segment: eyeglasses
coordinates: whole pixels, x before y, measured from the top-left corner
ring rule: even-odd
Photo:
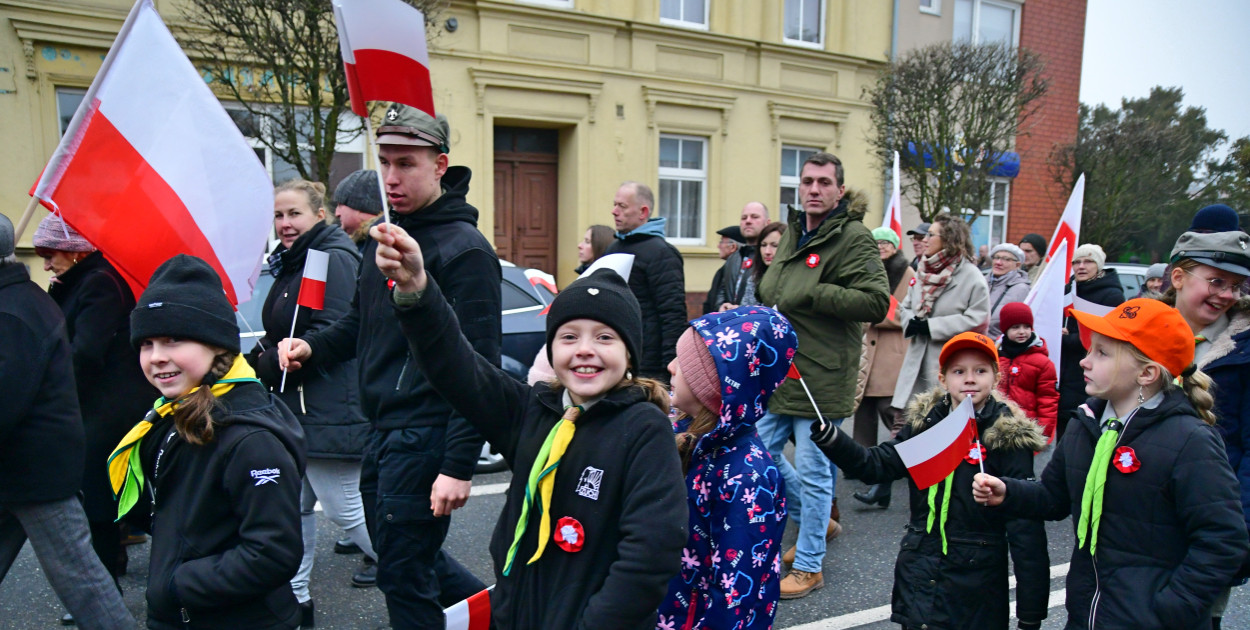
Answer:
[[[1009,262],[1018,262],[1014,256],[1007,255],[1005,256],[995,256],[991,259],[994,261]]]
[[[1243,283],[1239,282],[1230,282],[1223,278],[1205,278],[1183,268],[1181,268],[1185,273],[1194,277],[1207,283],[1210,296],[1218,296],[1228,291],[1233,298],[1239,298],[1244,292]]]

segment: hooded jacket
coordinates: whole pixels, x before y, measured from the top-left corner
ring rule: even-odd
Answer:
[[[295,240],[290,249],[280,246],[270,258],[271,267],[277,271],[276,279],[265,301],[262,313],[265,337],[246,357],[256,369],[257,375],[296,415],[304,429],[308,457],[360,460],[370,426],[360,409],[357,360],[353,359],[338,363],[321,362],[310,368],[287,373],[285,392],[278,392],[283,379],[283,373],[279,365],[277,347],[280,341],[290,335],[308,249],[323,251],[329,254],[325,292],[324,310],[300,308],[293,336],[301,337],[311,332],[329,327],[350,310],[361,258],[349,236],[336,226],[319,223]]]
[[[683,552],[681,573],[669,583],[668,592],[660,606],[657,627],[676,630],[733,628],[739,630],[771,628],[780,594],[780,548],[787,518],[784,481],[756,431],[756,421],[765,414],[770,396],[785,378],[798,341],[788,321],[774,310],[761,307],[744,307],[694,320],[692,324],[708,345],[718,371],[721,400],[718,425],[699,439],[691,454],[685,483],[689,510],[689,535]],[[684,431],[690,422],[688,417],[677,425],[678,432]]]
[[[245,381],[218,398],[212,414],[216,434],[205,446],[186,443],[174,429],[173,414],[153,419],[154,425],[139,445],[146,488],[126,518],[152,534],[147,594],[148,627],[153,629],[192,628],[296,628],[301,615],[289,583],[299,566],[303,553],[299,499],[305,460],[302,428],[288,409],[259,384]]]
[[[1079,364],[1088,352],[1080,340],[1078,323],[1071,315],[1064,317],[1064,328],[1068,331],[1062,338],[1062,345],[1059,381],[1060,399],[1058,409],[1059,420],[1057,428],[1062,431],[1066,422],[1078,405],[1085,401],[1087,397],[1085,390],[1083,371]],[[1076,283],[1076,296],[1094,303],[1109,307],[1118,306],[1125,301],[1123,289],[1117,272],[1113,269],[1105,269],[1103,274],[1087,281]]]
[[[859,369],[863,335],[862,323],[881,321],[887,315],[890,294],[885,270],[871,232],[863,225],[864,210],[844,197],[801,248],[798,243],[806,228],[806,212],[794,212],[771,265],[767,269],[757,289],[761,304],[776,305],[794,327],[800,343],[795,362],[823,416],[827,418],[844,418],[852,415],[855,404],[855,384]],[[793,378],[779,387],[770,404],[769,412],[811,418],[818,416],[801,384]]]
[[[683,259],[677,249],[665,240],[666,217],[652,217],[639,228],[624,234],[619,233],[604,254],[623,253],[634,254],[635,258],[629,279],[629,286],[642,309],[643,333],[640,351],[643,356],[636,361],[640,375],[668,382],[667,366],[675,356],[677,339],[684,330],[687,319]]]
[[[1048,441],[1053,440],[1056,423],[1058,397],[1057,379],[1053,362],[1049,358],[1045,341],[1035,333],[1022,353],[1014,357],[1004,356],[1002,341],[999,350],[1000,379],[998,389],[1019,406],[1026,416],[1039,423]]]
[[[1019,269],[1015,269],[1000,276],[994,276],[992,270],[986,272],[985,277],[988,285],[990,309],[989,325],[987,335],[991,338],[996,338],[1005,331],[999,329],[999,314],[1004,305],[1014,302],[1022,302],[1028,295],[1031,285],[1027,273]]]
[[[458,479],[471,479],[483,440],[473,428],[432,385],[417,366],[393,311],[389,281],[376,267],[376,240],[366,246],[351,308],[333,325],[305,336],[314,353],[303,369],[357,358],[362,411],[376,429],[385,430],[413,427],[446,426],[446,449],[439,473]],[[420,244],[427,272],[440,282],[474,350],[496,366],[500,363],[501,329],[501,272],[498,258],[487,239],[476,229],[478,211],[465,200],[471,175],[468,167],[452,166],[442,177],[443,195],[428,206],[406,215],[393,213],[391,218]]]
[[[65,316],[66,332],[69,338],[86,450],[82,482],[83,504],[89,520],[111,522],[116,518],[117,507],[110,487],[106,468],[98,464],[107,460],[116,444],[136,422],[144,416],[160,393],[147,381],[139,365],[139,356],[129,339],[129,314],[135,304],[134,296],[126,282],[99,251],[92,253],[62,274],[51,284],[48,293],[57,302]]]
[[[564,412],[561,394],[543,382],[530,388],[472,351],[436,280],[432,278],[416,305],[394,308],[418,365],[434,386],[501,453],[514,473],[489,546],[497,581],[491,597],[492,625],[499,630],[653,629],[656,611],[669,581],[678,571],[687,515],[680,464],[669,420],[639,386],[615,389],[594,404],[576,421],[576,430],[556,470],[549,514],[553,530],[564,531],[560,521],[577,531],[575,549],[567,550],[551,540],[539,560],[526,564],[536,551],[541,510],[532,509],[509,576],[502,573],[520,519],[529,474],[549,434]]]
[[[1217,594],[1229,584],[1246,554],[1247,535],[1239,506],[1237,485],[1216,430],[1200,420],[1182,391],[1171,388],[1155,409],[1141,408],[1122,431],[1117,444],[1132,449],[1140,468],[1126,474],[1113,465],[1106,476],[1096,557],[1074,544],[1066,582],[1068,629],[1132,628],[1142,630],[1205,630],[1211,628],[1210,611]],[[1102,433],[1099,421],[1108,402],[1091,398],[1074,415],[1039,483],[1006,478],[1007,495],[1000,509],[1015,516],[1061,520],[1071,515],[1074,526],[1079,522],[1083,492],[1096,445]]]
[[[896,562],[891,621],[910,628],[978,630],[1006,629],[1009,622],[1008,553],[1017,579],[1017,618],[1038,623],[1047,616],[1050,577],[1046,535],[1041,521],[1016,518],[977,503],[969,490],[979,466],[965,457],[949,480],[940,482],[934,504],[938,512],[949,510],[945,527],[949,551],[944,555],[939,524],[928,530],[930,490],[919,490],[894,446],[932,427],[951,413],[949,398],[940,388],[916,396],[905,410],[906,423],[896,438],[869,449],[842,435],[822,451],[849,477],[869,483],[888,483],[907,476],[910,493],[910,517]],[[1031,478],[1033,473],[1033,453],[1046,445],[1039,428],[1012,403],[991,396],[975,417],[979,434],[983,437],[985,472],[997,476]],[[949,496],[949,509],[942,505],[944,496]],[[949,483],[952,491],[946,495],[944,486]]]

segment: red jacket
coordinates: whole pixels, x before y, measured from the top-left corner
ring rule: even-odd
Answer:
[[[1021,354],[1013,358],[999,355],[1000,377],[998,389],[1005,394],[1023,410],[1027,416],[1039,422],[1048,441],[1053,440],[1056,423],[1059,394],[1057,388],[1057,377],[1054,365],[1049,358],[1044,340],[1035,334],[1031,345]]]

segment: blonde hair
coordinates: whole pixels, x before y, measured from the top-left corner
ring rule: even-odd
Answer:
[[[234,364],[234,355],[224,349],[212,348],[217,351],[209,372],[205,377],[200,386],[194,393],[179,400],[174,409],[174,419],[175,427],[181,437],[190,444],[203,445],[212,441],[215,431],[211,413],[218,403],[210,385],[224,376]]]
[[[1210,377],[1191,364],[1187,370],[1180,375],[1180,386],[1176,384],[1177,376],[1170,373],[1168,369],[1152,359],[1131,343],[1106,337],[1111,341],[1116,342],[1118,348],[1124,351],[1117,353],[1117,361],[1126,353],[1140,366],[1155,365],[1160,371],[1161,391],[1165,392],[1180,388],[1193,406],[1199,418],[1209,425],[1215,425],[1217,420],[1213,411],[1214,399],[1211,389],[1213,382]]]
[[[325,204],[326,188],[324,184],[302,179],[293,179],[282,183],[275,187],[274,196],[283,192],[295,192],[304,194],[307,198],[311,209],[314,214],[325,213]]]
[[[648,402],[652,403],[667,415],[671,408],[671,399],[669,395],[667,386],[655,379],[633,376],[621,380],[618,384],[610,389],[607,393],[631,387],[637,387],[641,388]],[[562,395],[566,388],[557,378],[545,382],[557,395]]]
[[[687,430],[674,436],[684,472],[688,471],[689,461],[694,448],[702,436],[707,434],[717,426],[720,419],[718,414],[703,405],[691,420]]]

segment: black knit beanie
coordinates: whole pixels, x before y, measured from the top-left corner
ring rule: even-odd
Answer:
[[[344,178],[335,189],[333,200],[334,205],[344,205],[361,212],[376,215],[382,212],[380,193],[376,171],[365,169],[356,171]]]
[[[1035,233],[1029,233],[1020,238],[1020,242],[1028,242],[1040,256],[1045,257],[1047,252],[1047,243],[1044,237]]]
[[[193,340],[228,350],[234,355],[240,352],[239,330],[233,308],[226,296],[219,275],[202,259],[180,253],[157,268],[130,315],[131,343],[137,348],[144,339],[156,337],[171,337]]]
[[[630,365],[636,369],[640,361],[639,346],[642,336],[642,320],[640,307],[631,290],[622,277],[612,269],[601,268],[588,276],[584,276],[569,285],[557,295],[550,308],[546,320],[547,361],[552,362],[552,342],[557,330],[562,324],[577,319],[589,319],[603,323],[614,329],[622,338],[630,357]]]

